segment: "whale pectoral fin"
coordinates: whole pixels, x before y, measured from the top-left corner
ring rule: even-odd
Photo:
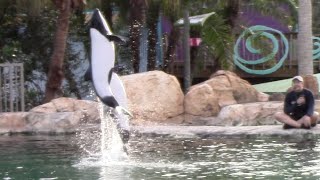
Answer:
[[[121,106],[121,111],[126,115],[132,117],[134,116],[126,109],[122,107]]]
[[[117,35],[106,35],[106,36],[110,42],[111,41],[112,41],[116,43],[123,44],[127,43],[127,39],[125,37]]]
[[[91,68],[90,66],[84,75],[84,80],[87,81],[92,81],[92,77]]]

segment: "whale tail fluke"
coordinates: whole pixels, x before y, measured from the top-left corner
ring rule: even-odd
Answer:
[[[124,114],[132,118],[133,116],[128,110],[120,106],[119,105],[119,110]]]

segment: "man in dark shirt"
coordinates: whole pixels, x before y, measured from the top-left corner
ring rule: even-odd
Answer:
[[[284,112],[277,112],[275,115],[276,120],[280,121],[280,122],[284,123],[283,129],[294,128],[306,128],[308,129],[316,125],[319,114],[316,112],[314,112],[314,107],[315,101],[312,92],[309,90],[304,88],[303,83],[303,78],[300,76],[295,76],[292,80],[292,91],[288,92],[285,98],[284,105]]]

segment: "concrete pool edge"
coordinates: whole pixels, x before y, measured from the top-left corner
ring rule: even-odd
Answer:
[[[132,126],[131,129],[133,135],[160,136],[192,137],[229,136],[243,136],[241,135],[250,136],[291,136],[308,135],[315,136],[320,135],[320,125],[310,129],[283,129],[281,125],[273,125],[251,126],[192,126],[170,125],[151,125],[147,126]],[[44,131],[20,130],[17,131],[13,130],[0,130],[0,136],[11,135],[20,135],[18,134],[27,135],[63,135],[74,134],[81,131],[100,131],[100,125],[94,124],[66,130],[57,129],[57,130],[52,129]]]
[[[307,135],[311,135],[313,136],[320,135],[320,127],[318,124],[316,127],[309,129],[283,129],[281,125],[264,125],[262,126],[135,126],[131,129],[139,134],[143,134],[145,135],[149,134],[157,136],[165,135],[178,136],[198,136],[202,137],[209,136],[239,136],[243,135],[262,136],[288,136]]]

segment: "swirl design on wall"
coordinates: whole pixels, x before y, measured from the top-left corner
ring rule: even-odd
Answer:
[[[313,42],[314,49],[313,50],[313,60],[317,60],[320,56],[320,38],[318,37],[313,36],[312,38]]]
[[[233,56],[234,62],[239,68],[248,73],[253,74],[261,75],[270,74],[274,72],[280,68],[288,55],[289,47],[287,38],[279,31],[275,29],[265,26],[260,25],[256,25],[249,28],[244,31],[238,38],[234,47],[234,54]],[[256,38],[262,37],[268,39],[271,43],[272,49],[269,54],[264,54],[261,49],[257,49],[253,47],[253,43]],[[268,69],[255,69],[249,68],[245,65],[255,65],[264,63],[270,60],[276,60],[276,64]],[[239,52],[241,48],[241,43],[242,45],[245,41],[245,48],[250,54],[257,55],[258,59],[245,59],[246,57],[242,56],[241,52]],[[282,53],[278,53],[279,49],[279,40],[281,40],[280,43],[282,43],[281,48]],[[282,55],[278,57],[277,53]],[[278,59],[275,58],[280,58]]]

